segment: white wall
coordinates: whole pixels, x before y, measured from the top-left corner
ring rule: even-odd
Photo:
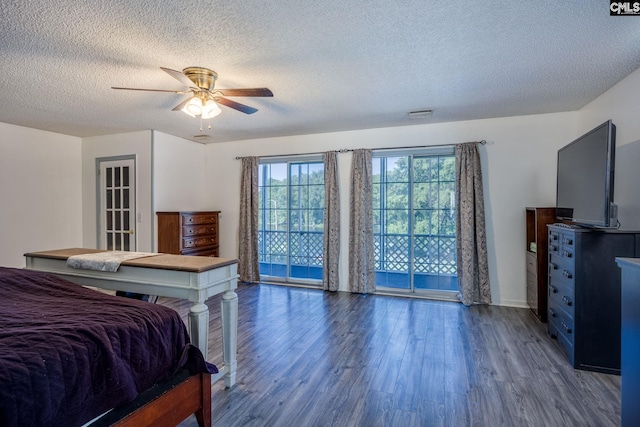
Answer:
[[[137,223],[136,241],[138,251],[153,251],[153,237],[155,232],[154,228],[152,201],[152,136],[150,130],[130,133],[82,138],[82,171],[83,247],[90,248],[97,248],[96,189],[96,159],[130,155],[135,156],[137,189],[136,190],[136,205],[137,213],[142,214],[142,220]]]
[[[68,247],[82,247],[81,142],[79,138],[12,125],[0,123],[0,265],[8,267],[25,267],[23,254],[27,252]]]
[[[221,231],[221,257],[238,257],[238,229],[240,161],[234,160],[235,156],[305,153],[346,148],[375,148],[457,143],[485,139],[489,143],[481,148],[485,186],[485,200],[490,270],[493,302],[501,305],[526,306],[524,209],[528,206],[553,206],[555,202],[556,153],[558,148],[568,143],[575,132],[577,113],[551,114],[378,129],[242,141],[207,145],[208,180],[227,184],[209,188],[215,207],[225,213]],[[339,154],[341,197],[341,290],[347,289],[349,183],[350,179],[350,153]]]
[[[619,206],[618,218],[621,224],[621,228],[629,230],[640,230],[640,112],[640,68],[579,111],[578,129],[575,137],[582,135],[610,118],[616,126],[616,143],[614,193],[614,200]]]
[[[206,182],[206,149],[204,145],[199,143],[154,131],[153,136],[153,170],[154,204],[156,211],[199,210],[209,209],[211,204],[206,195],[206,187],[212,184]]]
[[[208,196],[207,187],[220,184],[206,181],[206,149],[204,145],[195,142],[154,131],[153,136],[153,197],[154,212],[163,211],[204,210],[212,210],[213,203]],[[156,240],[154,250],[157,250],[157,237]]]

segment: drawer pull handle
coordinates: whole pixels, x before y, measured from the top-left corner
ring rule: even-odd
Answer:
[[[572,256],[572,253],[568,251],[564,250],[562,253],[563,256],[569,258],[573,257]]]
[[[548,309],[549,315],[550,317],[554,318],[556,317],[556,313],[553,309],[549,308],[551,309]]]
[[[567,271],[568,270],[563,270],[563,276],[570,279],[572,278],[572,276],[571,272]]]
[[[572,331],[570,327],[563,322],[561,322],[561,324],[564,329],[567,333],[571,333]]]
[[[550,250],[553,252],[557,252],[558,248],[556,245],[550,245]]]
[[[557,265],[553,263],[549,263],[549,265],[553,270],[557,270],[558,268],[558,266]]]
[[[568,238],[567,238],[563,240],[563,244],[570,245],[572,245],[572,239]]]
[[[552,285],[549,285],[549,289],[551,293],[556,293],[558,292],[557,288]]]
[[[563,295],[563,299],[562,299],[564,303],[568,306],[572,306],[572,302],[568,297],[564,296]]]

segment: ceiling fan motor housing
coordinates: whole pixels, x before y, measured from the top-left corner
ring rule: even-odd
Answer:
[[[216,79],[217,81],[218,75],[216,72],[206,68],[200,67],[187,67],[182,71],[185,76],[195,84],[195,86],[201,89],[212,91],[214,90]]]

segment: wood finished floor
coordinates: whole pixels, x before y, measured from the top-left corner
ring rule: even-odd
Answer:
[[[398,297],[323,292],[319,290],[268,285],[239,285],[238,362],[237,385],[227,390],[221,380],[212,386],[213,426],[507,426],[618,426],[620,422],[620,377],[572,369],[558,348],[545,334],[545,330],[526,309],[491,306],[464,307],[460,304]],[[208,300],[211,313],[209,346],[211,362],[221,361],[220,296]],[[159,303],[173,307],[186,319],[189,303],[161,297]],[[193,416],[180,425],[186,427],[198,425]]]

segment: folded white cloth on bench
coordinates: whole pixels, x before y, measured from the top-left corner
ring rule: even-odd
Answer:
[[[122,262],[129,260],[146,257],[158,255],[157,253],[134,252],[124,251],[108,251],[103,252],[75,255],[67,258],[67,266],[71,268],[111,272],[116,272]]]

